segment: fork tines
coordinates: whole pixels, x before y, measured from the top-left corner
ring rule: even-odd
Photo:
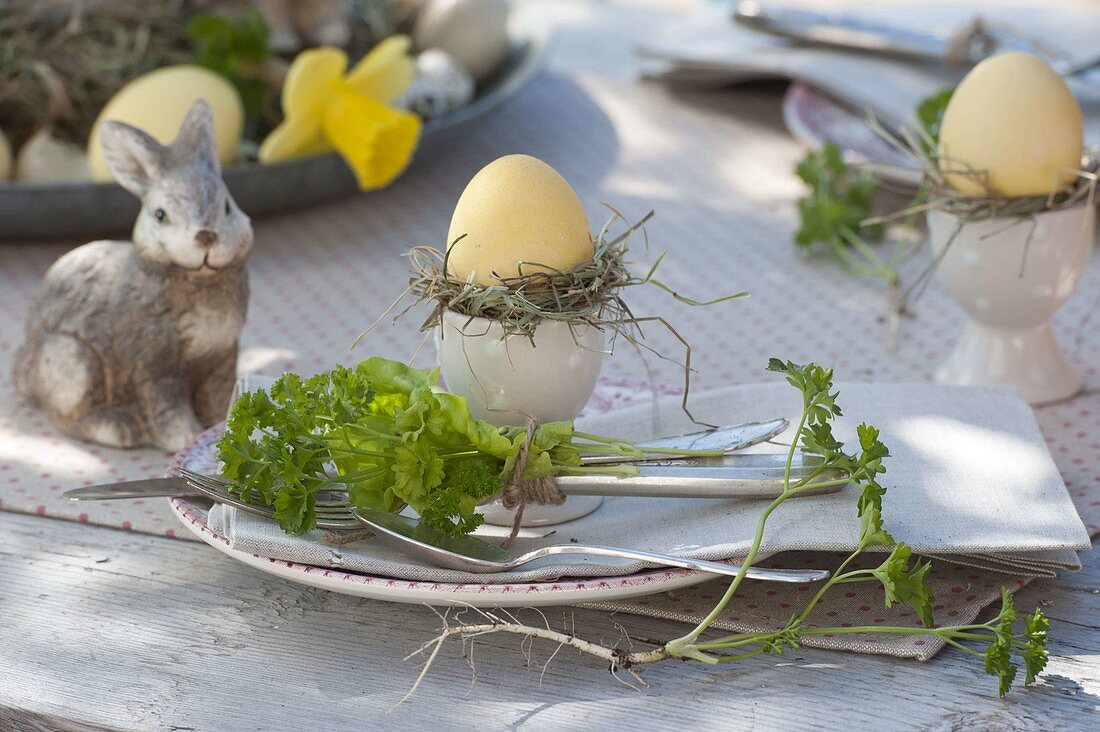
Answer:
[[[222,478],[194,471],[180,466],[179,473],[191,487],[216,502],[234,507],[244,511],[270,518],[274,516],[274,508],[263,503],[259,494],[254,491],[250,495],[256,502],[248,502],[227,490],[230,484]],[[359,528],[363,525],[359,522],[346,498],[339,499],[323,499],[317,500],[315,509],[318,528],[339,529]],[[341,495],[337,492],[327,492],[333,495]]]

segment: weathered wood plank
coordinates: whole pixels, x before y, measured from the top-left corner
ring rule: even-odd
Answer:
[[[115,732],[112,728],[96,725],[90,725],[51,715],[39,714],[20,709],[0,707],[0,732],[56,732],[60,731],[69,732]]]
[[[372,602],[293,585],[241,566],[204,546],[26,516],[0,514],[0,706],[0,729],[94,726],[124,729],[339,729],[411,726],[513,728],[705,726],[783,728],[968,729],[972,728],[1087,729],[1100,722],[1100,562],[1088,555],[1084,572],[1033,586],[1020,595],[1021,606],[1043,602],[1056,621],[1052,637],[1052,659],[1042,686],[1001,701],[972,658],[950,650],[928,664],[813,650],[716,669],[688,663],[665,663],[643,673],[650,685],[639,692],[620,684],[596,661],[572,652],[560,652],[543,673],[541,665],[555,649],[548,644],[536,644],[528,670],[517,637],[487,636],[474,646],[477,684],[457,642],[446,648],[415,697],[389,714],[414,680],[419,665],[401,658],[433,635],[439,621],[428,608]],[[572,622],[588,638],[614,642],[623,630],[632,637],[670,638],[685,628],[675,623],[557,608],[546,614],[552,623]]]

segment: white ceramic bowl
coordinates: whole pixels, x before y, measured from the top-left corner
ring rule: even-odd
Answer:
[[[604,332],[592,327],[571,328],[568,324],[546,321],[539,325],[532,339],[521,335],[506,335],[498,322],[483,318],[473,318],[447,310],[436,338],[437,355],[447,390],[467,398],[472,415],[496,425],[524,425],[531,416],[540,422],[571,420],[579,414],[594,390],[604,356]],[[598,496],[572,496],[559,506],[531,505],[525,507],[522,526],[555,524],[581,517],[598,508],[603,498]],[[497,503],[481,507],[488,523],[511,526],[515,514]]]
[[[1082,386],[1081,376],[1065,359],[1051,331],[1050,318],[1072,294],[1085,270],[1093,241],[1095,208],[1087,205],[1013,220],[995,219],[966,223],[952,240],[959,218],[935,209],[927,215],[933,257],[940,258],[936,271],[938,280],[971,317],[953,351],[935,373],[937,381],[950,384],[1016,387],[1027,401],[1035,406],[1074,396]]]

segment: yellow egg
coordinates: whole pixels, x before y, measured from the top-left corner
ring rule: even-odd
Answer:
[[[244,118],[243,104],[235,87],[221,75],[202,67],[193,65],[179,65],[160,68],[133,80],[116,93],[99,114],[88,143],[88,158],[93,179],[103,181],[112,180],[104,162],[99,142],[100,126],[105,120],[118,120],[142,129],[163,144],[169,144],[175,139],[180,125],[192,103],[200,98],[205,99],[212,108],[219,156],[223,166],[231,160],[242,137]]]
[[[1045,195],[1072,182],[1080,165],[1083,146],[1083,127],[1080,106],[1061,77],[1046,63],[1034,55],[1018,52],[1008,52],[986,59],[969,72],[956,89],[945,111],[940,133],[939,152],[941,170],[969,170],[986,172],[992,192],[1011,197]],[[964,194],[981,195],[987,192],[973,176],[947,175],[948,184]]]
[[[480,170],[465,188],[455,208],[448,234],[448,267],[450,275],[485,285],[499,283],[494,274],[506,278],[520,276],[520,262],[524,262],[522,274],[551,270],[567,271],[595,255],[588,221],[579,197],[562,176],[546,163],[531,156],[518,154],[501,157]]]
[[[12,152],[9,141],[4,133],[0,129],[0,181],[6,180],[10,177],[12,158]]]

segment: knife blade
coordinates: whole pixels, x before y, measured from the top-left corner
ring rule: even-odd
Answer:
[[[734,16],[737,23],[756,30],[798,41],[820,45],[897,55],[911,58],[945,60],[949,50],[948,38],[865,21],[849,15],[818,12],[796,8],[762,4],[753,0],[738,3]]]
[[[784,417],[771,420],[719,427],[682,435],[657,438],[636,443],[643,451],[647,448],[659,448],[665,450],[722,450],[728,454],[736,452],[771,439],[786,430],[790,423]],[[625,460],[619,455],[586,455],[581,458],[583,465],[596,465],[626,462],[637,463],[650,462],[654,459],[661,460],[666,458],[649,458],[642,460],[629,459]]]
[[[1009,50],[1023,51],[1041,56],[1061,74],[1078,74],[1095,64],[1095,60],[1074,63],[1050,49],[998,25],[991,25],[978,18],[948,34],[921,31],[867,20],[849,14],[821,12],[760,2],[756,0],[742,0],[734,11],[734,20],[739,24],[759,31],[805,43],[926,61],[933,60],[952,66],[969,67],[994,54]]]
[[[156,497],[198,496],[203,495],[190,486],[183,478],[176,477],[146,479],[77,488],[65,492],[61,495],[70,500],[98,500],[131,499]]]

